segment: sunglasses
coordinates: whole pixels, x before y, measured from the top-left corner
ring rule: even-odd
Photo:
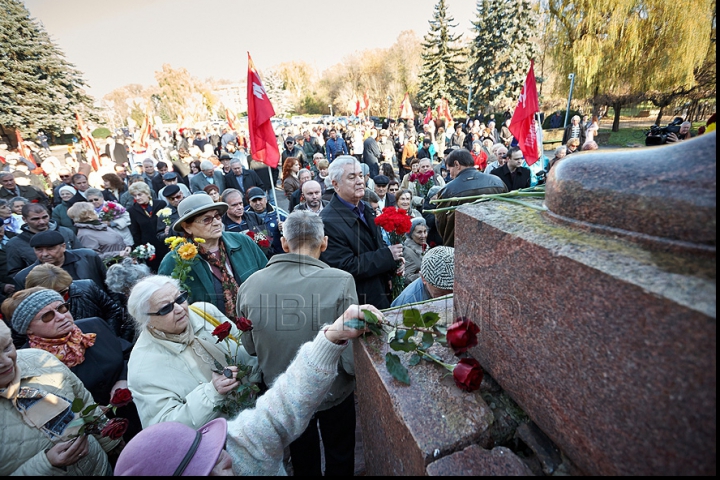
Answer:
[[[173,199],[171,200],[180,200],[184,198],[184,195],[181,193],[179,193],[169,198]]]
[[[187,301],[189,296],[189,292],[181,292],[179,296],[173,301],[163,306],[156,312],[147,312],[148,315],[157,316],[163,316],[171,313],[174,309],[175,304],[181,305]]]
[[[56,312],[63,314],[67,313],[69,309],[69,302],[61,304],[57,307],[49,311],[44,313],[41,317],[41,321],[44,323],[48,323],[54,320]]]
[[[59,175],[59,178],[64,178],[62,179],[70,178],[70,175]]]
[[[222,220],[222,216],[218,213],[214,213],[216,214],[210,217],[205,217],[201,219],[196,220],[195,223],[200,223],[206,226],[212,224],[214,220]]]

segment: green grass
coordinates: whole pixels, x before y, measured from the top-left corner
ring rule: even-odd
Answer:
[[[626,128],[622,128],[617,132],[610,132],[610,137],[606,144],[609,145],[623,147],[634,144],[644,145],[645,137],[644,131],[649,130],[649,127],[630,127]]]

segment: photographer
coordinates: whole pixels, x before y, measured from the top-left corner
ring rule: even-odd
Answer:
[[[685,120],[680,126],[679,132],[677,134],[671,132],[667,134],[666,143],[673,143],[689,139],[691,138],[690,130],[691,128],[691,122]]]

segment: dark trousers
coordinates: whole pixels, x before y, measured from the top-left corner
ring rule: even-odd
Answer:
[[[354,393],[338,405],[327,410],[316,412],[305,431],[301,436],[289,445],[294,476],[322,476],[320,445],[320,436],[318,432],[318,422],[322,436],[325,458],[325,476],[354,476],[354,470],[355,430],[356,424]]]
[[[368,164],[369,169],[370,177],[374,179],[374,177],[379,175],[379,163],[372,163]]]

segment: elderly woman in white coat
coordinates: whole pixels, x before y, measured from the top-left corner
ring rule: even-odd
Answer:
[[[94,476],[113,475],[106,453],[114,449],[121,441],[93,435],[75,437],[78,427],[67,426],[76,416],[71,410],[71,401],[81,399],[86,406],[94,403],[91,395],[76,376],[52,354],[38,349],[16,350],[12,343],[11,330],[0,320],[0,424],[2,428],[0,435],[0,475],[45,476]],[[31,303],[19,306],[26,315],[33,315],[42,309]]]
[[[220,323],[229,321],[213,304],[201,302],[195,302],[192,309],[187,304],[188,294],[182,290],[178,281],[166,276],[156,275],[147,277],[135,285],[128,299],[128,310],[135,322],[139,336],[131,354],[128,366],[128,387],[131,391],[144,428],[160,422],[173,421],[197,428],[222,415],[213,409],[222,402],[227,394],[239,386],[236,367],[228,367],[233,374],[229,377],[216,373],[215,360],[225,367],[227,350],[211,333],[216,328],[203,317],[210,316]],[[246,365],[257,366],[257,359],[250,357],[240,345],[237,360]],[[232,321],[233,326],[230,334],[239,339],[240,333]],[[201,315],[194,310],[202,311]]]

